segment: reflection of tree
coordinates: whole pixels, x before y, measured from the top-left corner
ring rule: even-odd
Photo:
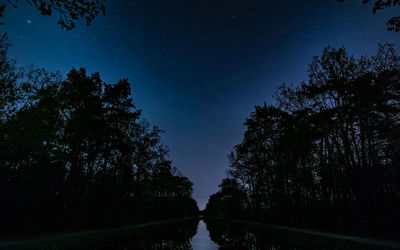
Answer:
[[[221,250],[235,249],[272,250],[282,249],[293,250],[333,250],[337,249],[348,250],[369,250],[377,249],[376,245],[371,245],[360,243],[324,237],[312,236],[312,235],[293,232],[281,230],[273,229],[260,225],[252,225],[245,222],[241,222],[221,219],[210,218],[206,218],[207,229],[210,233],[211,239],[219,245]],[[385,247],[379,246],[379,249],[391,249]]]
[[[196,234],[197,226],[199,221],[196,219],[189,219],[165,225],[162,225],[156,228],[150,228],[129,236],[125,241],[119,241],[118,244],[112,245],[107,247],[107,249],[126,250],[135,249],[154,249],[173,250],[177,249],[186,250],[191,250],[192,248],[190,240]]]
[[[247,231],[242,227],[239,227],[229,223],[224,223],[220,221],[211,219],[206,219],[207,230],[209,231],[211,240],[215,242],[219,245],[221,250],[226,249],[253,249],[256,245],[256,240],[255,235]]]
[[[75,27],[75,22],[80,19],[84,19],[87,25],[90,25],[96,16],[101,13],[104,15],[105,13],[105,6],[97,0],[26,0],[30,5],[34,7],[43,15],[52,15],[54,11],[58,17],[58,23],[63,29],[70,30]],[[6,4],[2,4],[0,7],[0,17],[3,17],[4,12],[6,8]],[[15,8],[17,7],[17,0],[7,0],[8,3]]]

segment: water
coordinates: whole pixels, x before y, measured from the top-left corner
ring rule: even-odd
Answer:
[[[220,249],[252,249],[256,250],[267,249],[276,249],[317,250],[343,250],[392,249],[400,249],[400,243],[396,243],[383,241],[353,237],[337,237],[331,234],[326,234],[317,232],[313,233],[309,231],[306,233],[299,231],[278,229],[258,224],[233,222],[225,220],[206,220],[208,230],[209,230],[211,240],[217,243]]]
[[[214,242],[211,240],[209,232],[208,232],[206,224],[201,219],[197,227],[197,232],[195,236],[191,239],[191,243],[193,250],[216,250],[218,249],[218,245]]]
[[[252,249],[256,250],[273,249],[322,250],[353,250],[394,249],[390,247],[366,240],[366,242],[360,241],[337,239],[332,237],[318,236],[309,234],[290,231],[273,229],[263,226],[258,226],[247,223],[238,223],[221,220],[190,220],[148,230],[136,235],[136,241],[132,236],[127,244],[122,242],[119,249],[129,250],[132,249],[174,249],[195,250],[240,249]],[[115,246],[109,249],[116,249]]]
[[[74,237],[62,236],[52,240],[42,241],[35,241],[31,244],[24,246],[24,249],[44,249],[43,246],[53,249],[60,249],[125,250],[143,249],[166,250],[173,250],[177,249],[184,250],[249,249],[256,250],[273,249],[292,250],[290,249],[303,250],[354,250],[393,249],[395,248],[400,249],[400,244],[391,245],[381,241],[376,241],[369,239],[363,239],[351,237],[343,237],[340,239],[320,234],[304,233],[268,227],[268,226],[214,219],[207,219],[204,221],[196,219],[185,219],[171,222],[158,224],[156,223],[152,226],[144,227],[139,230],[122,230],[93,234],[85,234]],[[15,246],[10,249],[20,249]],[[51,246],[53,243],[57,243],[58,245]]]

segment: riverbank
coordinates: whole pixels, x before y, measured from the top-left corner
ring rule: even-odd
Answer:
[[[244,226],[248,226],[255,227],[258,229],[265,230],[265,231],[270,230],[286,232],[296,234],[301,234],[328,240],[337,240],[351,243],[368,245],[371,246],[390,248],[400,249],[400,242],[387,241],[367,238],[355,236],[344,235],[326,232],[322,232],[318,231],[301,228],[297,228],[277,225],[272,224],[268,224],[251,221],[233,219],[222,217],[208,217],[208,219],[213,219],[223,221],[230,223],[240,224]],[[207,216],[205,219],[207,220]]]
[[[54,235],[27,239],[16,239],[9,241],[0,242],[0,249],[78,249],[86,249],[100,245],[108,245],[124,239],[137,232],[148,229],[152,229],[155,227],[164,226],[191,220],[197,218],[187,217],[183,217],[181,218],[176,218],[167,220],[157,221],[147,223],[115,228],[96,230],[91,230],[75,232],[62,233]]]

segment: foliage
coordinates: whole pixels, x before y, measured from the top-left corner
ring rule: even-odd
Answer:
[[[63,28],[67,30],[72,30],[75,26],[75,22],[80,19],[85,19],[86,25],[90,25],[93,20],[97,16],[101,13],[105,16],[105,6],[97,0],[27,0],[28,4],[34,7],[39,11],[41,15],[46,15],[51,16],[55,11],[58,16],[58,24]],[[0,17],[3,17],[6,8],[6,4],[2,4],[0,7]],[[16,9],[18,0],[7,0],[8,3]],[[4,24],[2,21],[0,24]]]
[[[276,104],[257,106],[245,123],[246,129],[242,143],[235,146],[231,154],[231,164],[227,175],[239,184],[238,190],[244,190],[247,198],[246,213],[236,214],[232,217],[241,217],[245,214],[249,218],[282,224],[306,226],[322,229],[351,232],[355,233],[397,235],[400,218],[397,212],[400,207],[399,156],[400,136],[400,57],[392,44],[379,45],[378,53],[374,56],[356,59],[343,48],[337,49],[326,47],[320,57],[315,57],[309,67],[309,79],[296,87],[281,86],[276,96]],[[213,207],[225,206],[222,198],[216,199],[217,194],[211,197],[207,206],[209,214],[222,214]]]
[[[378,10],[382,10],[386,8],[393,7],[391,8],[400,7],[400,1],[398,0],[373,0],[375,1],[367,0],[362,0],[363,4],[367,4],[371,2],[373,2],[373,13],[375,14]],[[400,16],[394,16],[396,17],[391,17],[387,22],[386,24],[389,31],[393,31],[397,32],[400,31]],[[346,0],[336,0],[339,2],[343,2]]]
[[[197,214],[197,204],[191,197],[193,184],[171,167],[171,162],[167,159],[168,149],[160,141],[160,130],[156,127],[150,127],[149,123],[140,118],[140,110],[136,109],[132,99],[130,85],[127,79],[123,79],[113,84],[103,82],[98,73],[87,75],[85,69],[72,69],[65,80],[58,74],[52,74],[40,69],[30,68],[18,77],[13,62],[7,59],[7,38],[2,38],[0,46],[0,83],[8,88],[2,88],[0,103],[2,115],[0,126],[0,212],[1,230],[12,231],[46,231],[92,227],[110,226]]]

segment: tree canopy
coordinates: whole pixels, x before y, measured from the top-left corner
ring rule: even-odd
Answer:
[[[50,231],[94,227],[112,226],[196,214],[198,210],[196,202],[192,199],[193,183],[179,173],[168,159],[168,149],[160,140],[161,129],[152,126],[140,116],[141,112],[133,103],[130,84],[127,79],[122,79],[115,83],[107,83],[102,80],[99,73],[88,75],[85,69],[71,69],[66,78],[61,75],[32,67],[21,70],[16,67],[14,61],[8,59],[7,54],[8,43],[5,35],[0,41],[0,112],[0,220],[3,224],[0,229],[8,232],[17,231]]]
[[[35,8],[39,11],[41,15],[47,15],[49,16],[55,13],[58,15],[58,23],[63,29],[70,30],[75,27],[75,22],[80,19],[85,19],[86,25],[90,25],[95,18],[97,16],[101,13],[105,16],[105,6],[97,0],[27,0],[27,3]],[[16,9],[17,7],[18,0],[7,0],[8,4]],[[0,17],[3,17],[4,13],[6,9],[6,4],[0,4]],[[2,21],[0,24],[4,24]]]
[[[362,2],[363,4],[367,4],[373,2],[373,6],[372,8],[374,15],[378,10],[383,10],[390,7],[395,8],[400,8],[400,1],[396,0],[372,0],[374,1],[368,0],[363,0]],[[397,32],[400,31],[400,16],[395,16],[390,18],[387,22],[387,28],[389,31],[393,31]],[[345,2],[345,0],[336,0],[339,2]]]
[[[308,71],[309,75],[308,81],[293,87],[282,85],[275,96],[275,104],[266,104],[257,106],[245,123],[246,129],[242,142],[234,147],[230,156],[231,163],[228,173],[229,183],[238,183],[227,189],[224,180],[219,192],[211,197],[207,206],[207,214],[216,214],[234,217],[243,217],[277,223],[301,226],[307,226],[343,232],[360,232],[368,234],[396,235],[400,219],[397,212],[400,207],[400,159],[398,153],[400,149],[400,57],[393,44],[379,45],[377,54],[370,57],[364,56],[357,59],[344,49],[325,48],[321,56],[314,57]],[[242,203],[235,214],[223,211],[228,200],[225,196],[244,191],[246,199],[241,198]]]

